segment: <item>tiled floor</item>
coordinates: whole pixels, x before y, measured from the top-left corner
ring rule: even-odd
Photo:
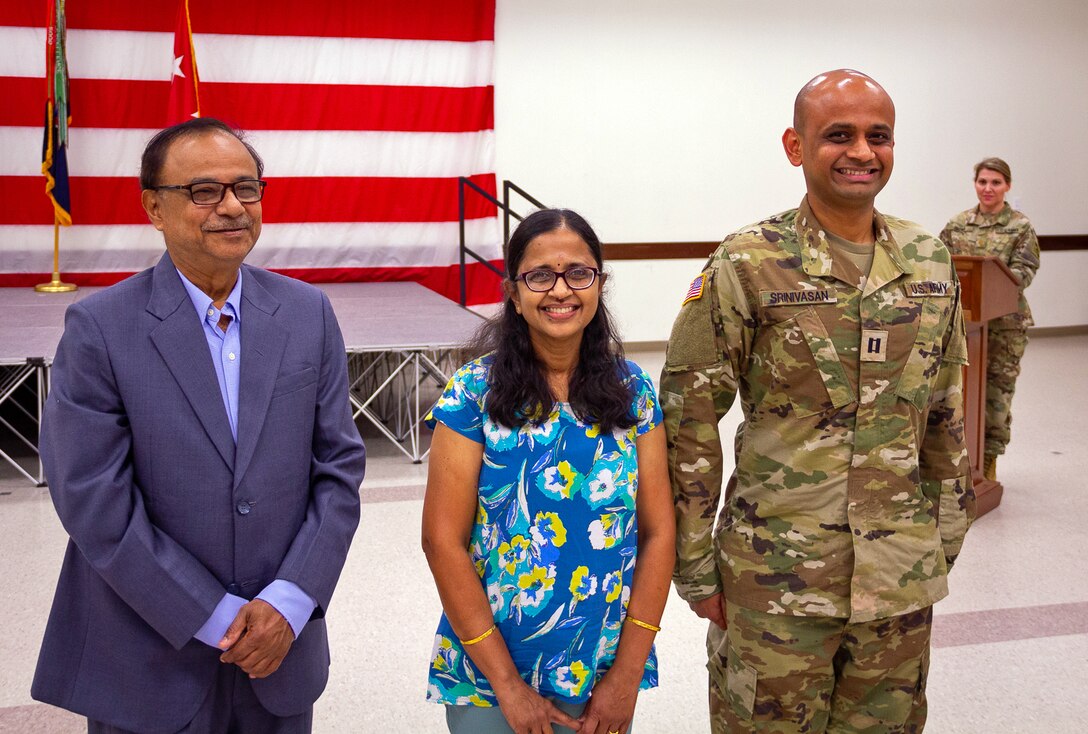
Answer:
[[[998,463],[1006,494],[1001,506],[975,524],[951,580],[952,596],[938,604],[930,685],[930,732],[937,734],[1061,734],[1084,731],[1088,701],[1088,464],[1084,415],[1088,406],[1088,335],[1036,337],[1029,347],[1015,407],[1014,439],[1010,454]],[[419,522],[425,466],[414,466],[375,435],[368,440],[371,453],[361,525],[328,618],[333,648],[333,670],[328,690],[316,706],[315,731],[388,734],[444,731],[440,707],[423,702],[425,674],[439,603],[419,546]],[[0,624],[0,732],[81,732],[81,719],[31,701],[28,688],[65,541],[45,490],[36,488],[0,467]],[[671,597],[658,640],[662,686],[641,696],[635,724],[639,733],[707,731],[703,637],[705,628],[676,596]],[[663,359],[659,352],[630,355],[655,375]]]

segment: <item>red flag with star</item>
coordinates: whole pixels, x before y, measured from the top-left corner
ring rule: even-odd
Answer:
[[[188,0],[179,0],[173,47],[173,70],[168,110],[167,125],[172,125],[200,116],[197,67],[193,43]]]

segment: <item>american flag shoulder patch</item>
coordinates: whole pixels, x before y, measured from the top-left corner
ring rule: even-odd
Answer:
[[[685,305],[691,301],[700,299],[702,297],[706,280],[706,275],[704,273],[697,276],[692,282],[686,294],[682,305]]]

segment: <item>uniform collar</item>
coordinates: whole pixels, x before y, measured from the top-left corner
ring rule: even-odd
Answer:
[[[966,220],[967,224],[979,226],[991,226],[995,224],[1001,226],[1007,226],[1012,216],[1013,211],[1010,204],[1006,200],[1001,210],[995,213],[982,213],[978,205],[969,211]]]
[[[806,196],[799,206],[795,225],[799,243],[803,271],[812,276],[835,277],[849,283],[849,274],[839,268],[835,264],[827,234],[812,212]],[[874,229],[876,236],[873,265],[869,280],[885,283],[904,273],[913,273],[913,268],[903,254],[883,216],[874,210]]]

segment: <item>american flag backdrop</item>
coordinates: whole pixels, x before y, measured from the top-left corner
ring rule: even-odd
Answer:
[[[495,194],[492,68],[495,0],[415,0],[408,2],[263,0],[257,4],[188,0],[203,116],[218,117],[245,130],[265,161],[264,229],[248,262],[312,281],[416,280],[454,299],[458,293],[458,175]],[[149,136],[167,124],[179,4],[174,0],[67,0],[68,60],[73,115],[68,150],[73,225],[61,232],[61,270],[67,280],[83,284],[107,284],[154,264],[163,249],[161,235],[148,225],[140,205],[137,178],[140,153]],[[0,285],[33,285],[47,276],[51,266],[53,210],[41,171],[42,113],[45,102],[46,1],[0,2]],[[467,196],[467,245],[497,263],[501,258],[501,235],[495,208],[473,193]],[[497,300],[498,279],[478,263],[469,267],[469,304]]]

